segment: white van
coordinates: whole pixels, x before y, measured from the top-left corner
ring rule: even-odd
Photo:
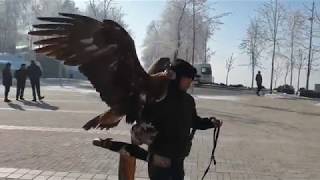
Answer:
[[[213,83],[212,70],[211,65],[209,64],[194,64],[194,66],[197,70],[197,75],[200,77],[196,77],[195,80],[196,81],[200,84],[209,84]]]

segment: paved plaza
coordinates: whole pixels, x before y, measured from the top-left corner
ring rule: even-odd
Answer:
[[[217,165],[212,167],[205,179],[210,180],[302,180],[306,179],[315,180],[320,180],[320,102],[315,100],[303,99],[285,95],[268,95],[261,97],[254,96],[254,92],[217,89],[205,89],[195,88],[193,93],[197,103],[198,113],[202,116],[214,116],[224,121],[216,152]],[[42,102],[34,103],[30,101],[5,103],[1,99],[0,106],[0,179],[33,179],[40,180],[77,179],[81,180],[98,179],[117,180],[117,166],[120,155],[92,145],[92,139],[99,137],[111,137],[118,140],[129,141],[129,126],[123,123],[110,131],[85,131],[81,129],[82,125],[91,118],[106,110],[107,106],[100,100],[99,95],[89,88],[85,87],[56,86],[46,85],[43,89],[43,95],[47,98]],[[212,148],[212,138],[213,130],[197,131],[191,153],[185,162],[186,180],[200,180],[208,164]],[[136,176],[136,180],[147,179],[147,163],[138,160]],[[26,89],[25,99],[31,100],[31,89]],[[15,89],[11,89],[11,99],[14,99]],[[3,98],[3,87],[0,87],[0,94]]]

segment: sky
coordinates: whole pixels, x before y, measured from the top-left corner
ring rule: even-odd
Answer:
[[[229,16],[223,17],[222,22],[224,23],[209,42],[209,47],[215,51],[215,55],[211,58],[211,62],[213,70],[213,75],[216,83],[225,82],[226,73],[225,66],[225,61],[233,52],[235,59],[235,67],[231,72],[229,78],[229,83],[234,84],[243,84],[247,86],[251,86],[251,70],[246,66],[250,58],[239,50],[239,45],[246,34],[246,29],[248,26],[251,18],[257,14],[257,10],[261,7],[266,0],[217,0],[213,1],[209,0],[209,3],[217,10],[212,12],[212,14],[217,14],[227,12],[232,12]],[[141,57],[143,41],[146,35],[146,31],[147,27],[152,20],[159,20],[166,5],[166,0],[115,0],[115,3],[122,8],[125,14],[124,19],[133,35],[136,44],[137,54]],[[260,69],[264,78],[264,86],[269,87],[270,82],[271,56],[262,57],[263,69]],[[311,0],[281,0],[286,4],[288,8],[303,8],[304,5],[311,5]],[[315,83],[320,84],[320,71],[311,73],[311,84],[310,88],[313,89]],[[77,6],[81,9],[85,9],[88,0],[75,0]],[[301,84],[305,86],[305,80],[306,72],[303,71],[301,77]],[[281,77],[279,84],[283,84],[285,79]],[[318,3],[319,11],[320,13],[320,3]],[[294,79],[298,79],[295,76]]]

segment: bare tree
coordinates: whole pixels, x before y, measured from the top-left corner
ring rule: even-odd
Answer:
[[[108,15],[108,11],[111,3],[113,1],[111,0],[104,0],[103,3],[103,9],[104,19],[107,19]]]
[[[193,24],[193,33],[192,48],[192,66],[194,63],[195,50],[196,34],[196,29],[195,20],[196,22],[195,17],[196,17],[195,4],[195,0],[192,1],[193,16],[192,14],[193,18],[193,22],[192,20]]]
[[[160,48],[162,42],[160,41],[159,26],[159,22],[153,20],[147,28],[146,38],[144,39],[143,46],[146,48],[144,48],[142,53],[143,53],[142,59],[148,59],[148,61],[143,61],[143,65],[146,69],[147,68],[157,59],[160,58],[159,48]]]
[[[285,27],[286,25],[286,33],[287,31],[289,37],[287,40],[289,47],[290,54],[289,58],[290,64],[290,84],[292,87],[293,81],[293,74],[295,63],[295,56],[294,51],[295,53],[295,48],[301,44],[303,40],[303,30],[305,23],[305,19],[306,19],[302,13],[298,10],[297,11],[289,12],[287,17],[286,20]]]
[[[284,53],[280,52],[276,52],[276,56],[278,59],[279,68],[281,67],[282,69],[280,70],[282,70],[281,74],[284,74],[284,84],[287,84],[287,80],[290,70],[291,64],[290,57],[286,56]]]
[[[282,67],[281,62],[277,61],[275,64],[274,73],[274,80],[273,84],[274,82],[274,87],[277,87],[279,79],[281,78],[283,72],[283,68]]]
[[[233,53],[227,60],[226,58],[226,66],[225,66],[227,74],[226,77],[226,85],[228,85],[229,75],[231,71],[234,67],[234,63],[235,59],[233,56]]]
[[[203,60],[204,65],[205,64],[209,62],[208,61],[211,57],[212,56],[215,54],[215,51],[212,51],[210,47],[208,47],[208,43],[210,39],[210,38],[212,35],[214,28],[215,27],[211,27],[209,26],[215,26],[214,25],[214,23],[208,21],[211,21],[209,18],[206,23],[207,24],[205,25],[210,27],[209,28],[204,28],[203,38],[204,38],[203,42],[204,46],[203,44],[204,49]]]
[[[188,0],[193,3],[192,4],[192,46],[191,63],[194,63],[200,59],[202,63],[207,63],[209,58],[213,55],[214,55],[215,52],[211,50],[208,46],[208,42],[209,40],[212,36],[215,31],[219,29],[219,25],[223,24],[220,20],[222,17],[227,16],[232,13],[228,12],[212,16],[212,12],[216,10],[215,9],[207,4],[206,5],[207,0]]]
[[[305,67],[306,63],[306,58],[303,53],[303,50],[301,49],[299,49],[298,54],[298,60],[296,64],[296,67],[298,71],[297,79],[298,77],[297,84],[297,90],[299,90],[300,86],[300,80],[301,70]]]
[[[198,38],[200,43],[203,43],[203,50],[204,48],[203,54],[204,52],[202,59],[203,59],[203,63],[208,63],[208,61],[215,53],[208,45],[208,43],[215,31],[219,30],[220,25],[223,24],[219,19],[226,16],[230,15],[232,13],[226,12],[228,13],[223,13],[216,16],[209,16],[208,13],[204,13],[200,15],[203,16],[203,23],[197,25],[200,26],[195,29],[198,30]],[[202,6],[197,10],[200,12],[212,11],[212,9],[210,7]]]
[[[267,31],[266,36],[265,35],[267,41],[272,43],[272,56],[271,73],[270,88],[270,92],[271,94],[273,89],[274,69],[276,51],[276,48],[279,43],[279,29],[284,19],[284,9],[280,3],[276,0],[270,0],[270,1],[264,4],[263,7],[260,12],[261,18],[262,21]]]
[[[247,30],[246,38],[242,40],[242,42],[240,45],[240,49],[241,49],[246,53],[249,55],[250,59],[248,66],[251,67],[251,75],[252,79],[251,84],[251,88],[253,88],[255,76],[255,69],[260,65],[259,60],[264,49],[264,45],[265,45],[263,37],[264,31],[263,33],[262,28],[256,18],[252,19],[251,18],[250,24]]]
[[[163,56],[172,57],[173,59],[180,58],[185,58],[192,63],[192,55],[195,62],[208,62],[210,57],[214,53],[208,46],[209,39],[213,37],[214,33],[222,23],[221,18],[228,14],[225,13],[214,15],[210,5],[206,4],[206,0],[172,0],[167,2],[167,4],[161,17],[157,22],[158,26],[157,33],[149,33],[148,32],[143,45],[144,49],[143,48],[142,60],[145,66],[151,64],[154,59],[150,59],[151,57],[155,57],[154,52],[154,47],[157,46],[157,54],[161,54]],[[193,13],[193,2],[195,2],[195,13]],[[195,19],[194,27],[193,24],[193,19]],[[196,37],[195,42],[193,37]],[[195,36],[193,35],[195,29]],[[149,32],[149,26],[147,31]]]
[[[118,7],[113,4],[113,0],[87,0],[88,3],[85,14],[89,16],[99,20],[108,19],[115,21],[125,28],[127,27],[127,24],[123,21],[124,14],[121,8],[122,7]]]
[[[176,48],[174,54],[174,59],[177,59],[179,51],[181,44],[181,35],[182,21],[186,10],[187,4],[187,0],[184,0],[181,10],[180,14],[178,19],[176,33],[177,31],[177,43]]]
[[[309,46],[308,51],[309,49],[308,56],[308,60],[307,71],[306,88],[308,91],[309,87],[309,81],[311,72],[312,60],[312,52],[313,44],[312,46],[313,34],[313,28],[315,16],[314,17],[315,13],[315,3],[313,0],[312,8],[308,10],[311,12],[311,17],[307,20],[310,20],[310,25]]]
[[[284,70],[285,68],[284,77],[284,83],[286,86],[287,82],[287,78],[290,70],[291,64],[292,63],[288,60],[286,60],[284,64]]]
[[[204,34],[204,36],[205,40],[203,41],[204,45],[204,50],[205,48],[204,54],[204,58],[203,62],[206,63],[207,63],[207,58],[208,58],[207,56],[210,51],[210,48],[208,48],[208,44],[209,38],[210,37],[209,34],[209,29],[207,28],[203,31],[205,31]]]
[[[97,10],[98,12],[96,5],[95,0],[89,0],[88,3],[89,1],[89,6],[88,6],[93,14],[94,17],[97,18],[97,12],[98,14]]]
[[[320,49],[316,48],[316,46],[314,45],[312,50],[311,57],[311,66],[310,70],[311,72],[314,71],[319,71],[320,64],[319,62],[320,56],[319,52],[320,54]]]
[[[29,2],[26,0],[3,0],[1,1],[0,2],[0,32],[1,30],[0,37],[0,52],[2,52],[15,53],[16,49],[16,46],[20,35],[19,30],[19,26],[24,23],[25,18],[23,12],[25,5]]]

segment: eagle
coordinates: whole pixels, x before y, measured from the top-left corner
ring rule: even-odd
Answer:
[[[175,73],[170,68],[170,58],[161,58],[153,64],[146,72],[140,63],[137,55],[134,41],[128,32],[120,25],[116,22],[111,20],[105,20],[101,21],[82,15],[66,13],[59,13],[59,17],[41,17],[37,18],[44,23],[33,25],[34,29],[27,34],[39,37],[40,40],[34,42],[37,47],[34,51],[63,62],[65,65],[74,66],[78,66],[80,72],[85,75],[99,94],[101,98],[109,107],[106,111],[95,117],[86,123],[83,127],[86,130],[94,128],[103,130],[112,128],[118,125],[121,120],[125,118],[126,122],[131,124],[135,123],[132,127],[131,131],[132,137],[132,143],[136,145],[146,144],[150,144],[155,137],[157,133],[153,126],[147,123],[142,117],[143,110],[148,104],[160,101],[166,97],[169,81],[175,79]],[[129,180],[134,179],[135,165],[135,158],[124,156],[120,153],[119,178]],[[121,151],[124,148],[118,148],[117,151]],[[100,142],[109,142],[108,139]],[[92,141],[95,146],[97,141]],[[119,147],[124,147],[122,142]],[[126,146],[130,150],[130,146]]]
[[[44,23],[33,25],[34,29],[27,34],[40,37],[44,37],[33,43],[39,47],[35,49],[35,53],[41,53],[58,60],[69,66],[78,66],[80,72],[85,75],[99,94],[101,98],[109,107],[107,111],[95,117],[83,126],[86,131],[92,128],[107,129],[117,126],[121,119],[125,118],[127,123],[136,123],[140,124],[144,122],[141,116],[144,107],[150,103],[162,100],[166,96],[168,84],[171,80],[175,78],[175,72],[170,70],[170,58],[161,58],[152,65],[147,73],[141,65],[136,52],[134,41],[128,32],[120,25],[116,22],[111,20],[105,20],[101,21],[82,15],[66,13],[59,13],[59,17],[39,17],[38,19]]]

